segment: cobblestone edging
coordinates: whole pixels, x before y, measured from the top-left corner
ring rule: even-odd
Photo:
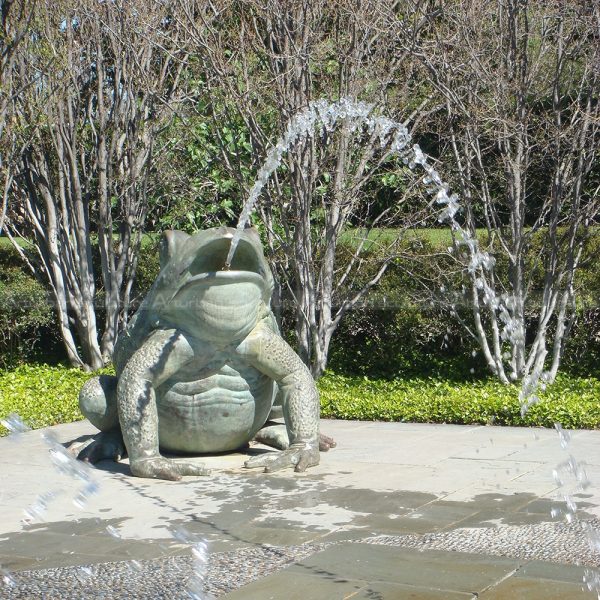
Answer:
[[[553,522],[519,526],[500,525],[495,527],[461,528],[450,531],[420,535],[382,535],[361,539],[361,543],[381,544],[421,550],[437,550],[463,552],[528,560],[537,560],[592,567],[600,567],[600,547],[593,549],[583,521],[569,524],[564,522]],[[596,531],[600,531],[600,519],[594,519],[586,522]]]

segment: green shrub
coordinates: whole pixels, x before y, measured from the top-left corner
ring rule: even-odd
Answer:
[[[53,321],[53,307],[43,286],[30,275],[19,268],[10,264],[10,256],[2,265],[2,269],[0,273],[0,366],[5,367],[17,364],[33,357],[38,349],[39,342],[47,333],[47,328]],[[6,258],[7,249],[3,247],[1,259]]]
[[[79,420],[83,418],[78,406],[78,393],[83,384],[92,375],[78,369],[61,366],[35,365],[21,365],[14,369],[0,371],[0,420],[12,413],[17,413],[32,429]],[[0,435],[6,435],[6,429],[0,424]]]
[[[540,394],[540,401],[534,405],[522,416],[518,398],[519,386],[506,386],[492,379],[457,382],[432,378],[418,378],[391,381],[336,375],[329,372],[318,381],[321,396],[322,416],[329,418],[410,422],[423,422],[469,424],[485,424],[552,427],[557,421],[567,428],[600,428],[600,380],[593,378],[580,378],[560,376],[554,384]]]
[[[159,248],[160,236],[146,236],[142,243],[142,247],[139,254],[135,280],[132,292],[132,302],[136,308],[143,299],[156,279],[160,271],[159,252]]]

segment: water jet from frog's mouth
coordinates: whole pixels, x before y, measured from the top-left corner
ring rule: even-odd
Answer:
[[[228,252],[223,266],[221,270],[224,271],[230,271],[231,269],[231,262],[233,258],[233,255],[235,251],[235,248],[232,248],[233,242],[233,237],[230,241],[230,244]]]
[[[230,270],[236,249],[239,241],[231,239],[230,245],[228,253],[223,266],[221,270],[226,271]]]

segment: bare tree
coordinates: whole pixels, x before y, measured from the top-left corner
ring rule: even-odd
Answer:
[[[126,318],[148,204],[146,189],[157,134],[171,117],[187,55],[168,3],[120,1],[99,3],[88,0],[62,0],[58,2],[40,1],[35,6],[29,37],[28,55],[14,79],[17,86],[31,80],[36,82],[14,100],[10,117],[25,143],[12,189],[19,199],[10,215],[10,235],[21,235],[34,243],[40,262],[29,266],[49,283],[56,302],[58,323],[71,363],[95,370],[109,361],[120,325]],[[104,319],[102,328],[98,323],[93,245],[96,240],[99,247]],[[53,67],[47,68],[49,56]]]
[[[590,190],[590,178],[600,145],[600,39],[599,2],[550,2],[530,0],[465,0],[444,5],[443,12],[420,37],[404,30],[398,37],[427,70],[431,84],[443,100],[443,114],[439,134],[451,159],[467,225],[474,236],[476,226],[485,226],[490,251],[497,256],[496,269],[471,268],[468,296],[474,318],[470,330],[478,340],[488,366],[502,381],[544,377],[550,382],[555,378],[575,311],[576,274],[586,230],[598,215],[597,191]]]
[[[19,68],[24,52],[19,52],[19,46],[27,45],[30,41],[27,35],[36,0],[30,2],[24,1],[17,3],[13,0],[4,0],[0,7],[0,166],[0,171],[2,191],[2,197],[0,211],[0,235],[3,230],[7,209],[9,193],[13,182],[13,159],[19,154],[16,137],[10,133],[6,134],[6,122],[9,117],[12,101],[30,85],[32,81],[20,80],[20,86],[15,85],[15,71]]]
[[[374,114],[384,111],[390,117],[406,119],[422,99],[410,89],[410,64],[405,60],[408,54],[397,51],[393,31],[398,17],[396,4],[378,0],[351,0],[333,3],[322,0],[293,0],[289,2],[245,0],[241,2],[212,4],[219,15],[212,26],[198,25],[195,16],[182,10],[182,20],[186,23],[203,57],[201,78],[204,88],[208,88],[215,135],[220,136],[223,161],[238,179],[241,190],[249,187],[238,153],[222,137],[222,124],[247,130],[254,154],[254,173],[291,118],[317,98],[363,100],[374,104]],[[381,279],[390,263],[398,256],[402,227],[424,218],[419,212],[403,213],[403,200],[409,196],[407,184],[398,187],[395,202],[380,210],[375,208],[373,177],[387,172],[404,173],[398,161],[390,161],[390,144],[381,144],[376,133],[358,129],[343,119],[335,131],[320,131],[296,144],[286,156],[284,166],[273,179],[258,206],[281,287],[279,294],[292,297],[299,354],[318,378],[325,370],[331,338],[346,313],[358,305]],[[367,252],[380,257],[379,267],[372,273],[365,272],[364,256]],[[396,226],[398,234],[374,235],[388,225]]]

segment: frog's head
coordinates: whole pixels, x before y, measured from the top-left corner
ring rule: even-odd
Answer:
[[[244,230],[228,270],[224,270],[225,262],[235,230],[231,228],[221,227],[201,231],[191,236],[179,231],[168,231],[163,236],[160,253],[161,271],[156,286],[155,309],[166,324],[180,328],[197,338],[218,343],[230,343],[244,338],[255,326],[259,319],[267,313],[273,288],[273,277],[264,255],[258,232],[253,227]]]

